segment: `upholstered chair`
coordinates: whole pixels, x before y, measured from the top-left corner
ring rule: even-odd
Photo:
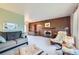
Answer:
[[[52,39],[48,39],[50,40],[50,44],[53,45],[57,46],[56,47],[56,53],[58,51],[62,51],[62,46],[63,40],[66,35],[67,37],[66,32],[67,31],[59,31],[56,37],[57,38]],[[62,52],[62,53],[63,53],[64,52]]]
[[[67,34],[66,31],[59,31],[56,37],[57,38],[51,39],[49,40],[53,42],[52,43],[54,42],[62,44],[64,37],[68,35]]]

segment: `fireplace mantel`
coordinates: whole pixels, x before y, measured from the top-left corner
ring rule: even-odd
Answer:
[[[42,28],[45,29],[54,29],[56,28],[47,27]]]

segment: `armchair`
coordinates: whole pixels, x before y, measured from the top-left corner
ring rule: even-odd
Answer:
[[[63,40],[67,33],[64,31],[59,31],[57,36],[55,37],[57,38],[51,39],[49,40],[53,43],[54,42],[62,44]]]
[[[58,46],[57,47],[56,51],[57,50],[62,50],[62,44],[63,40],[66,35],[66,32],[64,31],[59,31],[57,36],[55,37],[57,38],[51,39],[50,40],[51,44]],[[59,45],[60,47],[61,48],[58,47]]]
[[[55,39],[51,39],[49,40],[53,43],[57,43],[55,44],[60,43],[57,45],[62,44],[60,45],[64,54],[75,55],[79,55],[79,51],[76,47],[75,45],[75,41],[73,37],[69,36],[68,37],[65,31],[59,31],[57,37]],[[62,46],[61,47],[61,45],[62,45]]]

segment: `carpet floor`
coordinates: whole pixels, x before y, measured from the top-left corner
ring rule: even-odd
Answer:
[[[36,36],[28,35],[27,38],[28,36],[28,41],[29,45],[32,44],[34,44],[41,49],[46,53],[49,55],[62,55],[62,50],[60,50],[56,51],[57,46],[55,45],[50,45],[48,41],[50,39],[45,37],[40,36]]]

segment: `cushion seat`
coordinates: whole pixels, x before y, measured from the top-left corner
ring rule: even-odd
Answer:
[[[2,51],[12,47],[16,45],[16,42],[12,40],[10,41],[5,42],[7,43],[1,43],[0,46],[0,51]]]

